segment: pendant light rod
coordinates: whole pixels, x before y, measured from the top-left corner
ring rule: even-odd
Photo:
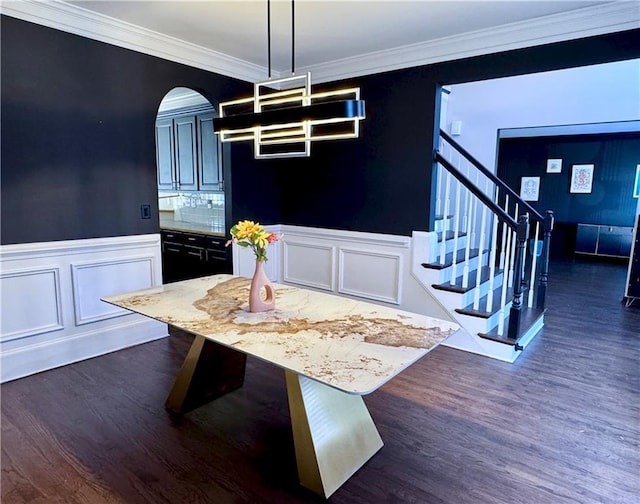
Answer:
[[[270,0],[267,0],[267,37],[268,41],[267,45],[268,51],[268,78],[271,79],[271,22],[270,24],[271,18],[271,13]]]
[[[291,26],[292,24],[291,32],[292,36],[291,41],[291,72],[293,76],[295,73],[295,0],[291,0]]]

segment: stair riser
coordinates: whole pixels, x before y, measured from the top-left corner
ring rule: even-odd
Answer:
[[[437,278],[431,283],[441,283],[446,282],[451,280],[453,272],[453,266],[450,266],[441,270],[434,270],[437,274]],[[478,267],[479,261],[479,257],[469,259],[469,271],[475,271]],[[458,263],[456,270],[456,275],[459,276],[463,274],[464,263]],[[482,260],[483,258],[482,266],[486,266],[488,258],[486,254],[484,254]]]
[[[445,241],[445,254],[452,253],[454,249],[458,248],[458,250],[462,249],[466,246],[467,240],[467,236],[459,236],[456,244],[453,238]],[[438,250],[440,251],[441,243],[438,243]]]
[[[502,285],[503,275],[502,273],[497,273],[494,278],[492,284],[487,280],[480,284],[480,298],[484,297],[490,291],[496,289]],[[466,306],[475,300],[475,288],[462,294],[456,294],[459,298],[458,308]],[[469,279],[469,283],[475,282],[476,270],[470,272]]]
[[[473,353],[509,363],[513,363],[522,352],[515,350],[514,346],[488,340],[484,340],[476,336],[471,336],[464,331],[459,331],[441,343],[442,345]]]
[[[438,297],[445,306],[450,309],[460,308],[467,306],[473,302],[475,298],[475,290],[473,289],[465,293],[459,293],[438,289],[434,289],[434,295]],[[484,297],[489,291],[497,288],[502,285],[502,274],[498,274],[494,279],[493,289],[490,289],[490,285],[488,281],[481,283],[480,290],[480,298]],[[500,301],[494,297],[493,305],[496,306]],[[480,307],[484,309],[486,307],[482,306]]]

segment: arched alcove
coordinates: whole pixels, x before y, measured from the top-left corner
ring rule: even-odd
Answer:
[[[225,202],[220,143],[213,130],[212,120],[216,115],[216,110],[213,104],[201,94],[189,88],[177,87],[168,92],[160,103],[156,120],[156,161],[158,172],[158,191],[161,228],[169,226],[176,229],[191,231],[219,233],[225,234],[224,207]]]
[[[225,199],[221,144],[213,129],[213,120],[217,114],[215,106],[200,93],[191,89],[181,87],[173,89],[165,95],[158,107],[155,127],[159,220],[162,238],[163,283],[232,271],[228,251],[225,247]]]

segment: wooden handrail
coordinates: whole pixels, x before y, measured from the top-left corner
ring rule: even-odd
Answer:
[[[526,208],[530,215],[530,217],[540,222],[544,222],[544,217],[529,204],[524,200],[512,189],[494,174],[486,168],[465,149],[443,130],[441,128],[440,135],[443,138],[469,161],[477,169],[505,192],[511,196],[520,206]]]
[[[475,184],[463,174],[452,164],[437,151],[434,154],[434,160],[443,166],[472,193],[505,222],[510,227],[515,230],[517,227],[517,223],[515,219],[509,215],[498,205],[494,201],[475,186]]]

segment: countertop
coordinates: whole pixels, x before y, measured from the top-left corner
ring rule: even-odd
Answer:
[[[188,222],[176,220],[174,218],[174,212],[161,210],[159,213],[159,223],[161,229],[166,230],[189,232],[219,237],[225,237],[225,232],[218,230],[217,226],[213,230],[213,226],[199,223]]]

